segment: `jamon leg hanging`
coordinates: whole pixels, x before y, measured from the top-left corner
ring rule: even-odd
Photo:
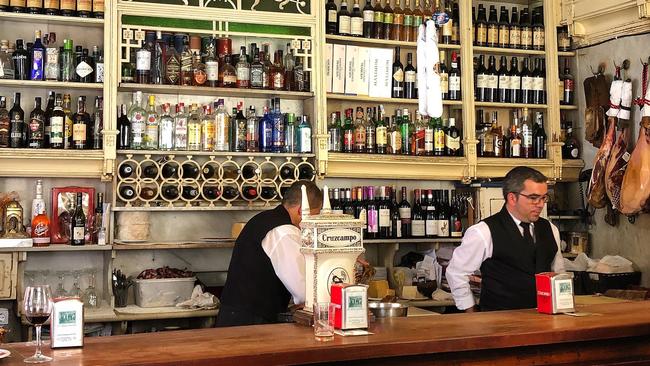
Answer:
[[[594,160],[593,169],[587,194],[589,204],[596,208],[604,208],[607,204],[607,199],[605,182],[606,168],[609,157],[614,143],[616,127],[615,117],[609,117],[608,120],[609,126],[603,143],[597,153]]]

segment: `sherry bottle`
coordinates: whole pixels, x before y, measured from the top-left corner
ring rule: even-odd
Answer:
[[[76,197],[76,203],[74,212],[72,218],[71,245],[85,245],[86,225],[86,217],[83,210],[83,195],[81,192],[77,192]]]

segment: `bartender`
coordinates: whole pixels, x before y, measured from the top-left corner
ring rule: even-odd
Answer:
[[[294,183],[283,195],[282,203],[274,209],[262,212],[253,217],[245,226],[236,240],[229,267],[227,279],[222,293],[220,310],[216,322],[217,327],[277,323],[279,314],[287,311],[287,307],[292,297],[294,304],[303,304],[305,299],[305,259],[300,251],[301,243],[301,234],[299,226],[302,219],[301,208],[302,199],[301,190],[302,185],[306,188],[311,215],[317,215],[322,205],[322,192],[313,182],[301,180]]]
[[[556,226],[539,216],[548,198],[547,178],[540,172],[529,167],[519,166],[508,172],[503,182],[503,194],[505,203],[501,211],[468,228],[459,247],[455,249],[446,274],[457,308],[466,312],[483,311],[536,308],[536,299],[535,274],[548,271],[564,272],[564,265],[561,253],[559,231]],[[480,269],[481,283],[480,306],[476,306],[470,287],[469,277]]]

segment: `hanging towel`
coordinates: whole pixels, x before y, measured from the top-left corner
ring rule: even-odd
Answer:
[[[441,117],[443,112],[442,99],[440,80],[440,76],[438,72],[439,60],[438,42],[435,22],[431,20],[426,22],[425,41],[425,58],[426,62],[425,67],[427,88],[426,91],[426,99],[427,115],[434,118]]]
[[[623,83],[621,97],[621,108],[618,117],[619,119],[628,120],[630,119],[631,108],[632,104],[632,83],[627,81]]]
[[[621,98],[622,94],[623,82],[622,80],[615,80],[611,82],[610,91],[610,95],[609,110],[606,112],[607,116],[613,117],[617,117],[620,111]]]
[[[425,24],[421,24],[418,29],[417,44],[417,58],[416,63],[419,70],[417,73],[418,91],[418,110],[421,115],[427,115],[427,97],[426,99],[427,92],[426,73],[424,65],[426,65],[425,46],[425,36],[426,28]]]

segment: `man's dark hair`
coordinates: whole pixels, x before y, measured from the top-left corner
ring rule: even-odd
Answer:
[[[508,193],[513,193],[518,194],[524,190],[524,182],[527,180],[531,180],[536,183],[545,183],[549,180],[546,176],[537,170],[526,166],[519,166],[514,168],[507,173],[503,182],[503,195],[507,202]]]
[[[322,206],[323,194],[321,190],[312,181],[300,180],[293,183],[287,191],[283,194],[282,204],[290,207],[302,204],[301,186],[306,186],[307,195],[310,208],[319,208]]]

